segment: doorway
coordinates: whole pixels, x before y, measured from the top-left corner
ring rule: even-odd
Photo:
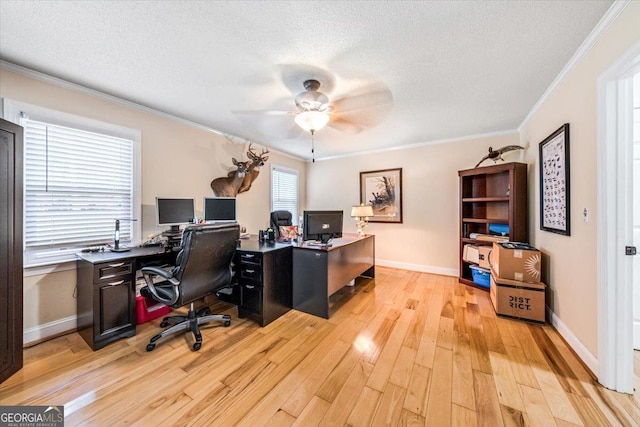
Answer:
[[[635,194],[639,193],[634,187],[635,146],[634,141],[634,83],[640,70],[640,41],[598,78],[598,163],[597,167],[598,231],[597,241],[598,277],[598,381],[606,387],[624,393],[633,394],[634,330],[634,304],[636,297],[640,303],[640,298],[633,284],[640,281],[640,274],[634,271],[638,258],[625,255],[625,246],[640,246],[634,235],[634,225],[638,214],[634,215]],[[640,322],[640,308],[637,315]]]
[[[632,222],[633,244],[637,249],[640,245],[640,71],[633,78],[633,185],[633,207]],[[634,256],[632,263],[633,303],[633,346],[635,350],[640,350],[640,256]]]

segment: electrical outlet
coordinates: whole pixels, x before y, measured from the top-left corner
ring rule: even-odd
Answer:
[[[587,208],[585,207],[583,210],[583,222],[588,223],[589,221],[589,213]]]

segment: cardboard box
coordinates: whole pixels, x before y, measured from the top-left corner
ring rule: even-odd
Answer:
[[[465,244],[463,248],[463,260],[467,262],[470,262],[478,264],[479,262],[479,251],[477,246],[468,244]]]
[[[495,271],[491,271],[490,298],[497,314],[499,315],[543,323],[545,322],[545,293],[546,287],[544,283],[530,283],[500,278],[496,277]]]
[[[489,269],[490,268],[490,264],[489,259],[492,250],[492,246],[479,246],[478,249],[478,262],[479,266],[485,268]]]
[[[497,278],[506,279],[534,283],[540,282],[541,278],[541,252],[526,243],[508,242],[502,243],[494,242],[490,258],[491,267],[495,273]]]

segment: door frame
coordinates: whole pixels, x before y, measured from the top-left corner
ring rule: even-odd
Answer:
[[[640,42],[637,42],[599,77],[597,83],[597,195],[598,213],[597,236],[598,340],[598,381],[607,388],[626,393],[633,393],[633,315],[632,258],[624,254],[624,246],[632,244],[633,134],[633,98],[632,94],[633,76],[640,68]]]

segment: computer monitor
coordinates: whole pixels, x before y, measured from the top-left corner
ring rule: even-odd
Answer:
[[[156,217],[158,226],[171,226],[170,233],[179,233],[179,226],[182,225],[192,223],[195,215],[195,203],[193,198],[164,198],[156,197]]]
[[[204,209],[203,216],[205,221],[222,222],[236,222],[236,198],[226,197],[204,197],[203,208]]]
[[[328,243],[329,239],[342,237],[343,217],[343,211],[304,211],[303,220],[303,240],[316,240],[320,241],[324,244]]]

